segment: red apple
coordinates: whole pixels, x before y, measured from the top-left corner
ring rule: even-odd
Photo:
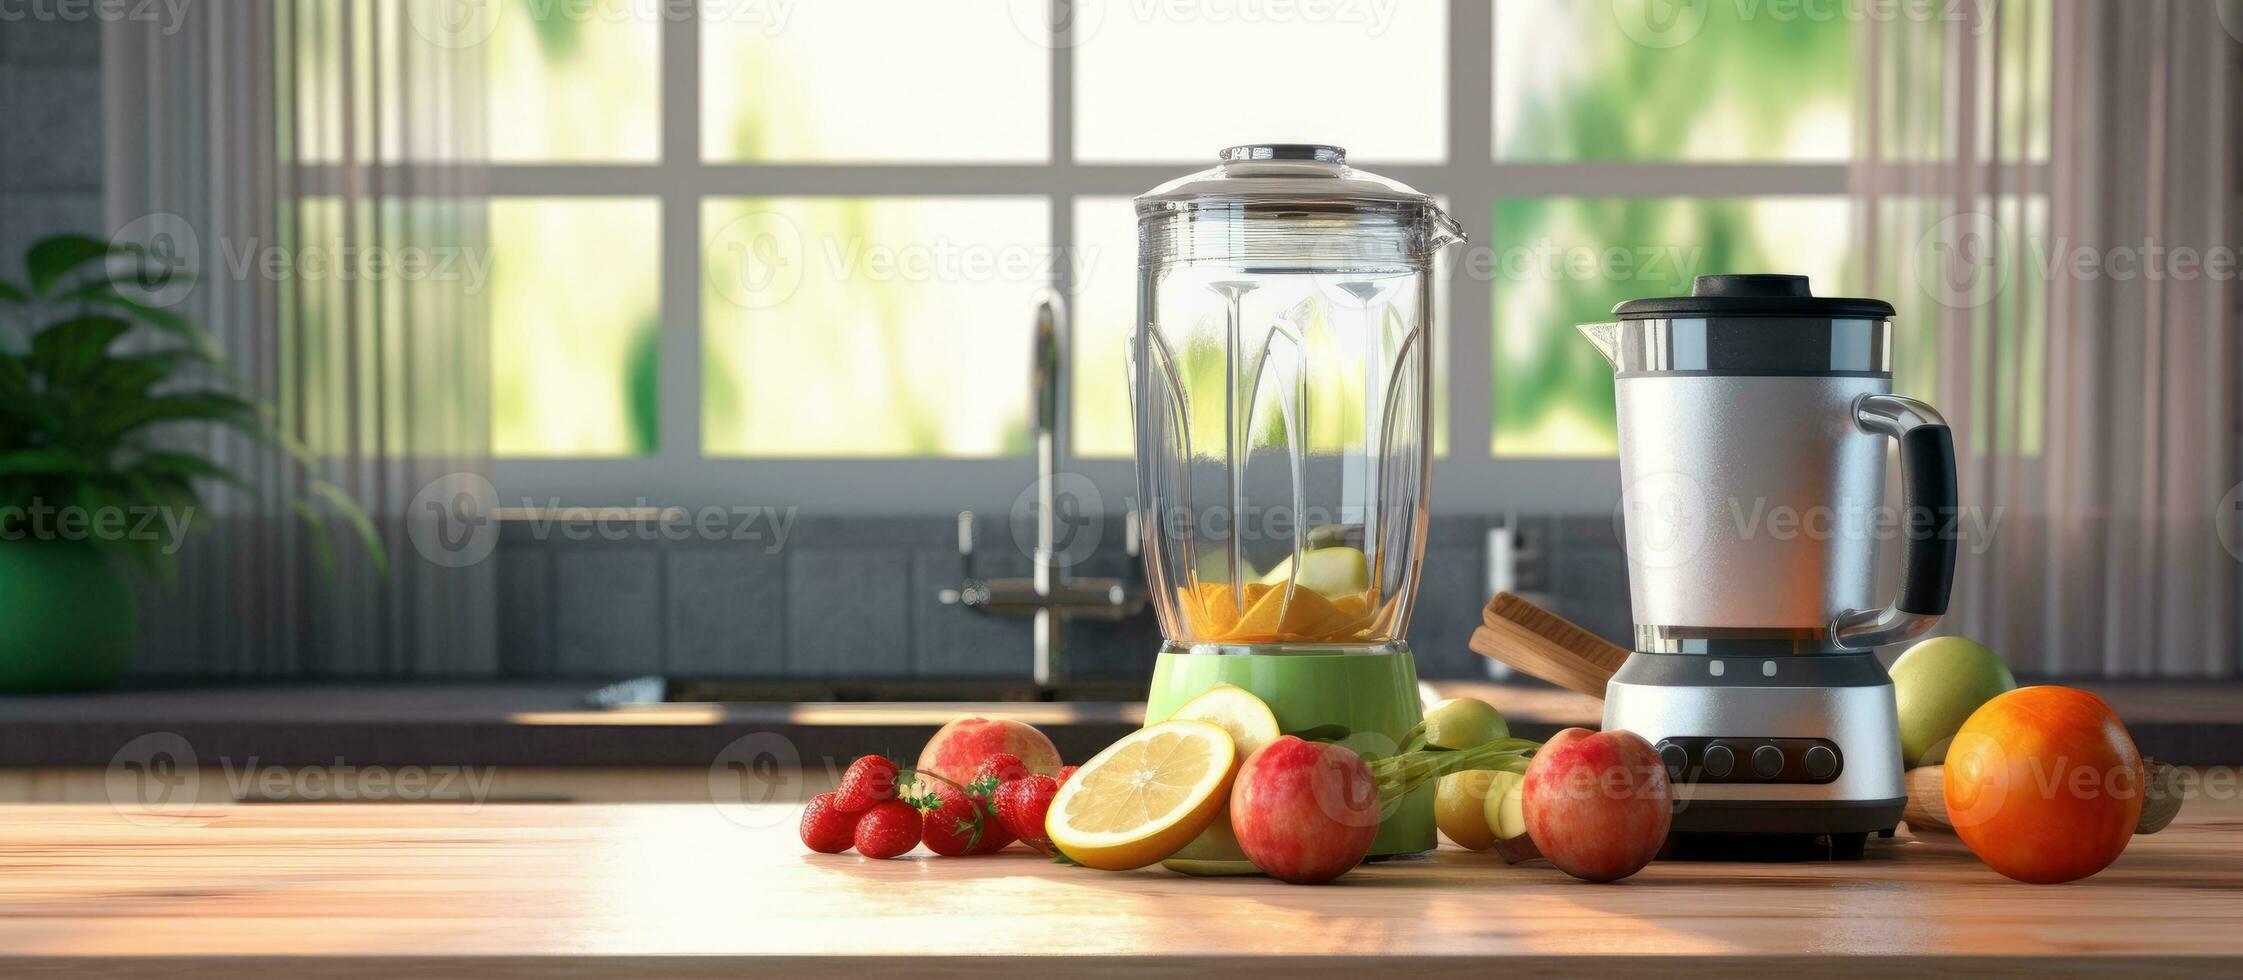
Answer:
[[[990,755],[1002,752],[1018,756],[1031,773],[1054,775],[1061,766],[1060,755],[1049,738],[1032,726],[1012,720],[971,717],[957,719],[943,726],[924,747],[916,765],[916,769],[934,773],[962,784],[970,783],[982,761]]]
[[[1672,791],[1665,768],[1653,747],[1640,736],[1624,731],[1595,732],[1571,727],[1550,738],[1535,755],[1526,772],[1522,796],[1526,830],[1543,856],[1566,873],[1588,881],[1605,882],[1628,877],[1649,863],[1662,848],[1672,822]]]
[[[1341,746],[1282,736],[1254,753],[1244,763],[1234,781],[1229,806],[1231,826],[1242,851],[1255,866],[1271,876],[1292,883],[1322,883],[1339,877],[1361,862],[1370,850],[1379,824],[1379,792],[1369,768],[1355,752]]]

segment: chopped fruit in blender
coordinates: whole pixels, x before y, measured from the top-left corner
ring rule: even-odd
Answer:
[[[1195,641],[1247,644],[1353,642],[1363,640],[1362,633],[1374,625],[1372,613],[1377,605],[1375,592],[1356,592],[1332,598],[1307,588],[1294,588],[1289,594],[1285,587],[1251,583],[1242,588],[1245,610],[1240,611],[1228,584],[1199,582],[1193,589],[1178,589],[1178,600]]]
[[[844,773],[834,794],[834,806],[843,811],[854,813],[861,812],[880,802],[895,797],[895,785],[899,770],[895,763],[879,755],[868,755],[856,759]]]
[[[875,805],[859,819],[854,830],[853,842],[858,851],[866,857],[881,859],[897,857],[912,850],[919,843],[922,829],[921,813],[909,804],[899,800],[888,800]]]
[[[1205,722],[1172,720],[1152,725],[1124,737],[1084,764],[1052,801],[1046,820],[1046,834],[1065,856],[1084,866],[1105,870],[1127,870],[1147,866],[1169,857],[1204,831],[1221,811],[1239,764],[1233,741],[1222,728]]]
[[[852,846],[860,814],[842,810],[836,806],[836,793],[829,792],[816,795],[806,806],[801,817],[800,835],[805,845],[815,852],[831,854],[846,851]]]
[[[1368,557],[1357,548],[1340,546],[1314,549],[1302,553],[1297,560],[1289,557],[1260,579],[1260,584],[1282,588],[1290,578],[1299,586],[1329,597],[1367,591],[1370,587]]]

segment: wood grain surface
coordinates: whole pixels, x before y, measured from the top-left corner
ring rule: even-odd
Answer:
[[[1951,837],[1873,841],[1864,861],[1830,864],[1660,862],[1618,885],[1580,884],[1545,866],[1508,867],[1492,855],[1445,848],[1430,858],[1365,866],[1330,887],[1293,887],[1261,879],[1190,879],[1156,869],[1111,874],[1055,865],[1021,849],[986,858],[877,860],[806,853],[795,837],[796,808],[691,806],[213,805],[168,815],[72,805],[0,807],[0,975],[39,970],[155,975],[348,975],[637,972],[730,975],[758,967],[788,974],[1138,972],[1151,967],[1234,971],[1242,966],[1312,975],[1410,970],[1410,974],[1728,975],[1740,970],[1987,975],[2117,969],[2233,976],[2243,964],[2243,803],[2194,798],[2165,833],[2137,839],[2114,868],[2067,886],[2016,885],[1983,867]]]

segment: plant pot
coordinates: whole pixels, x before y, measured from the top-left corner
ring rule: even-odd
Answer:
[[[132,585],[95,543],[74,541],[0,540],[0,691],[16,693],[99,690],[115,683],[136,654],[137,608]]]

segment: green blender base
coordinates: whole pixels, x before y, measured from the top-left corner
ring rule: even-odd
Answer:
[[[1270,706],[1282,732],[1306,738],[1338,741],[1369,757],[1388,756],[1422,716],[1413,656],[1397,643],[1396,649],[1339,653],[1292,652],[1259,654],[1162,652],[1158,656],[1146,710],[1146,724],[1164,721],[1189,700],[1218,685],[1231,684],[1252,692]],[[1422,854],[1436,847],[1432,785],[1426,785],[1404,797],[1382,820],[1370,853],[1372,858]],[[1210,832],[1170,860],[1170,869],[1197,874],[1258,874],[1250,864],[1228,859],[1236,844],[1216,839],[1229,836]]]

